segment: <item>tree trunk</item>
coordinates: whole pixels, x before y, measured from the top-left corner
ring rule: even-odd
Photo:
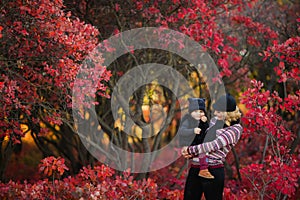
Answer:
[[[7,180],[5,178],[5,172],[8,164],[13,152],[13,145],[11,140],[8,141],[6,145],[5,144],[4,138],[1,138],[0,143],[0,176],[0,181],[2,182],[6,182]]]

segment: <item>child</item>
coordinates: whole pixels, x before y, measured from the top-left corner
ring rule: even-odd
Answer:
[[[183,117],[182,124],[179,129],[180,138],[179,142],[180,146],[188,146],[201,144],[203,142],[206,132],[207,127],[208,128],[209,124],[207,121],[207,119],[205,107],[205,99],[201,98],[190,98],[188,99],[189,103],[189,109],[188,107],[189,114],[188,114]],[[199,176],[206,178],[213,179],[214,177],[208,170],[208,168],[207,159],[205,154],[200,154],[199,157],[198,155],[200,167]]]

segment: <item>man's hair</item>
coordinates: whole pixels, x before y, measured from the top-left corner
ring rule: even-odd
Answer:
[[[241,118],[241,113],[238,107],[236,105],[236,109],[234,111],[230,112],[226,112],[226,114],[225,121],[226,125],[230,126],[230,125],[232,121],[236,121]]]

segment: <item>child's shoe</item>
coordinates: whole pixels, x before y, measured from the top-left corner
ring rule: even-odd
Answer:
[[[214,179],[214,176],[207,170],[209,169],[203,169],[205,170],[200,170],[198,176],[205,178],[212,179]]]

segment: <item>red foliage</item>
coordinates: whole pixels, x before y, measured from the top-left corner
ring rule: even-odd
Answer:
[[[63,11],[64,6],[61,0],[54,1],[46,0],[35,1],[33,0],[26,1],[15,0],[8,1],[2,6],[0,14],[0,21],[1,25],[0,30],[1,35],[0,48],[1,62],[0,93],[1,97],[0,102],[1,106],[0,111],[0,138],[7,136],[16,143],[19,141],[23,134],[19,127],[21,123],[29,124],[30,128],[37,126],[43,121],[55,125],[60,125],[66,117],[64,115],[66,110],[71,108],[72,104],[71,92],[73,88],[73,83],[80,67],[87,54],[95,48],[98,42],[97,37],[99,33],[97,29],[89,24],[85,24],[67,13]],[[105,70],[103,66],[97,66],[100,70],[104,71],[102,79],[100,76],[98,81],[107,80],[110,76]],[[106,89],[104,85],[99,83],[95,85],[100,94],[105,94]],[[38,133],[47,132],[44,130],[32,130]],[[74,92],[83,92],[80,90]]]
[[[64,159],[60,157],[56,158],[52,156],[49,157],[45,158],[41,160],[41,163],[39,167],[39,171],[45,175],[49,177],[51,176],[55,176],[56,174],[62,176],[65,170],[69,170],[64,163],[65,161]]]
[[[89,167],[84,167],[79,174],[73,177],[68,177],[61,180],[57,179],[50,181],[52,179],[39,180],[32,184],[26,182],[22,183],[18,183],[11,181],[8,184],[0,183],[0,197],[3,199],[9,198],[10,199],[81,199],[79,198],[88,199],[125,199],[129,198],[136,199],[182,199],[182,189],[170,189],[167,185],[169,173],[165,173],[163,181],[161,180],[151,178],[147,178],[140,180],[134,180],[134,178],[129,171],[125,172],[121,175],[117,175],[116,171],[104,165],[100,165],[93,168]],[[40,168],[40,172],[43,173],[47,172],[47,176],[53,170],[61,174],[66,168],[62,158],[47,157],[43,160]],[[160,186],[163,182],[164,186]],[[165,170],[170,170],[169,168]]]
[[[298,184],[298,179],[300,175],[299,164],[300,164],[296,157],[291,156],[288,161],[282,161],[281,158],[268,156],[265,161],[265,164],[254,164],[254,163],[242,168],[241,172],[243,176],[243,181],[239,185],[238,191],[234,191],[234,182],[230,182],[231,188],[226,188],[225,192],[225,196],[228,195],[229,199],[274,199],[286,196],[290,199],[298,199],[295,195]]]
[[[242,119],[246,126],[245,133],[250,135],[254,133],[263,134],[271,134],[280,141],[278,141],[282,145],[291,140],[292,135],[286,126],[287,124],[278,113],[278,112],[282,110],[282,104],[283,100],[279,97],[277,92],[275,90],[271,95],[271,92],[263,90],[263,83],[259,81],[254,80],[250,83],[252,83],[253,88],[249,88],[242,96],[241,101],[246,107],[248,110],[244,117]]]
[[[261,140],[260,144],[262,148],[262,155],[256,158],[252,156],[251,164],[242,167],[241,172],[243,180],[239,185],[238,191],[233,192],[231,186],[231,190],[238,198],[255,199],[273,199],[286,196],[291,199],[295,199],[296,189],[298,186],[298,182],[300,175],[300,165],[299,158],[295,155],[290,154],[290,145],[294,138],[286,120],[281,116],[282,112],[293,112],[294,109],[299,110],[299,97],[295,95],[290,95],[284,99],[280,98],[276,91],[272,93],[263,88],[263,84],[259,81],[253,80],[251,88],[244,92],[241,99],[241,103],[245,104],[247,111],[242,120],[245,125],[243,145],[247,148],[245,141],[249,138],[258,142]],[[239,148],[244,148],[241,144]],[[243,149],[238,149],[241,153]]]
[[[296,36],[297,37],[292,37],[287,40],[283,43],[279,45],[276,41],[273,46],[268,47],[266,51],[265,52],[265,59],[269,59],[271,62],[276,59],[279,61],[277,66],[273,69],[279,77],[280,77],[279,82],[285,82],[289,79],[293,80],[294,81],[300,81],[300,59],[298,55],[299,55],[299,51],[300,37]]]
[[[237,43],[237,36],[225,34],[227,30],[222,28],[218,23],[222,20],[227,19],[230,21],[235,21],[235,17],[230,18],[229,11],[234,17],[241,10],[246,9],[254,2],[254,0],[250,0],[246,3],[243,1],[227,1],[225,4],[222,0],[212,1],[196,0],[198,1],[177,1],[169,2],[168,6],[166,9],[161,1],[153,1],[156,3],[152,3],[145,1],[135,1],[135,10],[143,10],[142,15],[150,24],[145,24],[145,26],[157,26],[174,29],[180,31],[201,44],[203,48],[213,55],[216,59],[220,68],[220,77],[216,77],[216,80],[225,77],[230,77],[232,68],[235,63],[241,60],[238,50],[235,47]],[[253,45],[257,46],[259,42],[256,41]],[[263,26],[256,22],[256,26]],[[261,29],[252,28],[256,30],[256,31]],[[155,21],[152,25],[151,23]]]

